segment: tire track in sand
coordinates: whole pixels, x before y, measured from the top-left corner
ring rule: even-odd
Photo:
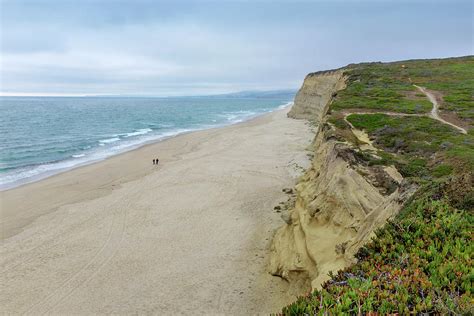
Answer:
[[[21,314],[29,314],[40,315],[47,314],[69,296],[77,289],[93,278],[96,273],[109,262],[119,248],[123,238],[123,235],[126,223],[126,211],[130,206],[128,202],[126,205],[115,211],[112,225],[111,225],[107,239],[100,250],[97,252],[91,260],[72,276],[64,281],[61,285],[45,298],[31,306]]]

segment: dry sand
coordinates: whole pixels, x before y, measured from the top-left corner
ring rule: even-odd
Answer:
[[[273,206],[287,199],[280,189],[293,185],[299,169],[294,166],[308,164],[305,150],[313,136],[306,122],[286,118],[286,109],[234,126],[186,134],[12,190],[0,192],[2,233],[0,310],[5,313],[55,314],[130,313],[239,314],[276,311],[294,298],[286,294],[287,282],[265,273],[268,246],[272,233],[282,222],[278,213],[273,212]],[[153,166],[151,160],[159,156],[160,166]]]

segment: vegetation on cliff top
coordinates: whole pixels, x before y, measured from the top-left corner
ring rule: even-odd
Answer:
[[[347,88],[339,92],[330,108],[334,110],[352,109],[379,110],[407,113],[422,113],[431,111],[431,103],[412,84],[416,84],[439,92],[442,96],[442,103],[441,110],[451,113],[470,125],[474,125],[474,56],[433,60],[417,60],[388,63],[371,63],[355,65],[351,65],[346,68],[345,73],[348,77]]]
[[[399,215],[376,232],[376,237],[356,254],[357,263],[337,273],[318,290],[284,308],[282,313],[287,315],[316,314],[357,314],[422,313],[453,314],[474,312],[472,290],[474,275],[473,255],[474,251],[474,133],[472,128],[466,136],[447,125],[425,116],[396,116],[372,112],[421,113],[430,111],[432,105],[422,95],[418,94],[412,84],[416,84],[438,92],[443,97],[442,110],[450,113],[451,117],[467,126],[474,126],[474,57],[465,57],[440,60],[417,60],[385,64],[379,63],[352,65],[345,69],[348,87],[337,94],[331,106],[329,121],[335,126],[339,138],[357,145],[357,138],[353,135],[347,122],[367,133],[378,151],[375,158],[373,153],[359,151],[359,155],[373,164],[395,165],[406,179],[419,184],[420,189],[405,205]]]
[[[374,145],[389,154],[392,160],[386,160],[385,164],[394,164],[403,176],[408,177],[418,176],[429,180],[433,177],[437,177],[440,166],[448,164],[453,167],[454,173],[462,173],[474,170],[474,134],[464,135],[447,125],[427,117],[397,117],[380,114],[363,115],[359,114],[352,114],[348,118],[355,128],[365,130],[374,140]]]

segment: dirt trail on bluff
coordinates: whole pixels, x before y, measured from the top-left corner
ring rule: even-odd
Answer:
[[[456,129],[463,134],[467,134],[467,130],[459,126],[447,121],[440,117],[439,112],[439,103],[436,97],[433,93],[424,88],[416,85],[412,85],[415,87],[426,96],[433,105],[431,112],[428,114],[419,114],[405,113],[386,111],[365,111],[355,110],[349,111],[347,110],[343,111],[344,116],[344,120],[354,129],[352,125],[347,119],[348,116],[352,114],[382,114],[392,116],[401,116],[405,117],[410,116],[415,116],[419,117],[426,116],[436,120],[444,124],[450,125],[452,127]]]
[[[464,134],[467,134],[467,130],[461,127],[447,121],[440,117],[439,112],[439,104],[437,99],[435,95],[431,92],[426,89],[426,88],[415,85],[414,85],[419,91],[426,95],[426,96],[430,101],[433,105],[432,111],[430,113],[430,117],[441,122],[441,123],[449,125],[455,128]]]

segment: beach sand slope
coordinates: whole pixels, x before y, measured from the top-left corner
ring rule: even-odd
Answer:
[[[288,108],[234,126],[186,134],[37,182],[0,193],[2,231],[0,308],[3,313],[45,313],[72,314],[109,313],[178,313],[191,314],[212,313],[241,314],[276,311],[294,299],[287,294],[287,282],[265,273],[269,241],[273,232],[282,222],[278,213],[273,211],[273,206],[287,199],[281,189],[294,184],[300,165],[308,164],[305,150],[314,136],[305,122],[286,118]],[[160,157],[160,166],[153,166],[151,159]]]

